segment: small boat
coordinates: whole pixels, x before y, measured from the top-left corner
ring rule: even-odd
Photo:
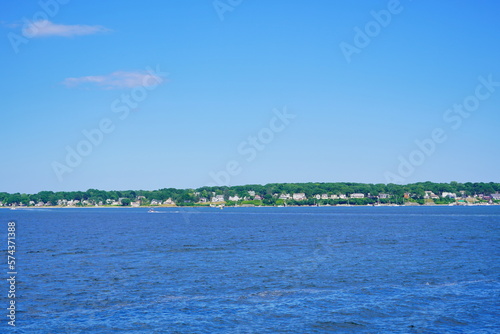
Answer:
[[[154,213],[159,212],[154,209],[155,208],[150,208],[148,212],[149,213]]]

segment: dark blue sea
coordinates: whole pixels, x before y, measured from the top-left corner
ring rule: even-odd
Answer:
[[[3,313],[0,328],[3,333],[331,333],[500,333],[500,206],[484,207],[349,207],[185,209],[175,208],[160,208],[158,213],[148,213],[148,209],[32,209],[16,210],[0,209],[0,233],[4,251],[1,275],[7,279],[7,222],[16,220],[16,327],[8,326],[9,284],[5,279],[0,292]]]

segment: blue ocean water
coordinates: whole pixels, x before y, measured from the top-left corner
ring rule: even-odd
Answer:
[[[35,333],[385,333],[500,333],[500,206],[485,207],[350,207],[185,209],[175,208],[160,208],[158,213],[148,213],[146,209],[64,209],[0,210],[0,232],[3,248],[7,250],[7,222],[15,219],[17,226],[16,329],[7,325],[8,283],[2,285],[2,332]],[[7,278],[7,255],[6,251],[1,274]]]

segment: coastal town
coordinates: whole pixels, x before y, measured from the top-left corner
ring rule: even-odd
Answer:
[[[366,205],[370,206],[431,205],[459,205],[463,206],[472,205],[500,205],[500,185],[495,183],[465,184],[452,183],[448,184],[437,184],[428,182],[423,184],[401,185],[379,185],[344,183],[323,183],[252,185],[229,187],[205,187],[197,189],[177,189],[171,188],[152,191],[105,191],[90,189],[85,192],[61,192],[43,191],[33,195],[0,193],[0,207],[14,208],[31,207],[35,208],[46,207],[133,207],[220,206],[248,207],[261,206],[349,206]],[[424,184],[435,190],[425,190]],[[439,191],[435,189],[446,189],[449,191]],[[288,190],[303,190],[295,192]],[[468,190],[455,190],[462,188]]]

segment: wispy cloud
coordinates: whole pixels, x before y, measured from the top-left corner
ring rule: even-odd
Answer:
[[[89,84],[94,84],[105,89],[111,89],[130,88],[142,86],[147,87],[158,85],[164,81],[163,77],[151,71],[135,71],[131,72],[121,71],[117,71],[107,75],[90,76],[66,78],[62,83],[68,87],[74,87]]]
[[[75,36],[88,35],[111,31],[103,26],[97,25],[92,26],[88,25],[68,25],[56,24],[51,22],[47,20],[39,20],[37,21],[33,21],[26,25],[25,26],[22,31],[24,36],[32,38],[37,37],[44,37],[55,36],[70,37]]]
[[[12,23],[4,21],[0,21],[0,25],[1,25],[7,28],[13,29],[17,28],[22,25],[19,23]]]

